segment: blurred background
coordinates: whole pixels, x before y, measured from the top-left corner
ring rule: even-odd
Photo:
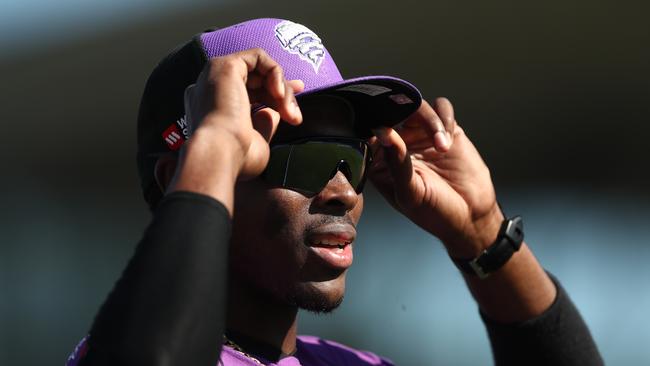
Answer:
[[[256,17],[284,17],[307,25],[322,37],[345,77],[388,73],[414,82],[428,98],[443,95],[454,101],[459,121],[490,166],[502,206],[509,215],[524,214],[528,242],[546,268],[559,277],[586,319],[608,365],[650,365],[650,265],[650,206],[648,157],[650,132],[650,2],[637,0],[575,0],[532,2],[511,0],[365,1],[127,0],[96,1],[0,0],[0,113],[2,162],[0,188],[0,365],[63,364],[77,342],[86,334],[94,315],[122,270],[150,217],[141,196],[134,162],[136,110],[146,78],[159,59],[175,46],[208,27],[223,26]],[[303,314],[300,331],[331,338],[384,355],[401,365],[486,365],[492,363],[487,337],[474,302],[438,242],[392,211],[372,189],[368,192],[345,303],[331,317]]]

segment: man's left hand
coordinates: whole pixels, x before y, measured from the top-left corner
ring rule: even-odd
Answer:
[[[397,128],[380,128],[374,131],[376,136],[369,140],[375,153],[375,160],[370,172],[370,179],[392,205],[420,227],[441,239],[452,257],[463,258],[473,258],[494,241],[497,235],[503,216],[497,204],[489,171],[479,154],[455,119],[452,104],[445,98],[437,98],[432,106],[424,100],[419,109]]]

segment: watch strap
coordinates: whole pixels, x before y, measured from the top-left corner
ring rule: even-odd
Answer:
[[[511,258],[514,253],[520,249],[524,237],[523,228],[523,221],[520,215],[503,221],[496,239],[494,243],[487,248],[479,255],[472,259],[459,259],[451,258],[455,265],[462,271],[468,274],[478,276],[481,280],[487,277],[493,272],[500,268]]]

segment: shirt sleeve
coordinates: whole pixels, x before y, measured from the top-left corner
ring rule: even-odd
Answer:
[[[189,192],[176,192],[168,195],[161,202],[126,268],[97,315],[78,361],[78,366],[101,365],[216,365],[221,348],[221,338],[225,327],[227,259],[231,222],[227,209],[219,202],[207,196]]]
[[[553,305],[538,317],[522,322],[510,324],[503,324],[490,320],[485,314],[481,313],[481,317],[486,325],[490,340],[496,366],[523,365],[549,365],[560,366],[579,365],[583,366],[604,365],[596,345],[584,321],[566,292],[555,277],[549,274],[557,289],[557,295]]]

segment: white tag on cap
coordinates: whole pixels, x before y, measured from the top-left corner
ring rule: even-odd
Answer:
[[[401,105],[408,104],[412,104],[413,102],[409,97],[404,94],[396,94],[394,95],[390,95],[389,98],[394,102],[397,104]]]
[[[337,91],[348,91],[357,92],[371,96],[376,96],[388,92],[392,91],[392,89],[383,86],[370,84],[353,84],[337,89]]]

